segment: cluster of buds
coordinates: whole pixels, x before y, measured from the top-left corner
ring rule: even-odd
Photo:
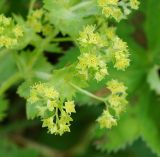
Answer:
[[[15,22],[12,18],[8,18],[3,15],[0,15],[0,47],[12,48],[17,45],[18,42],[23,35],[23,30],[22,26],[21,26],[17,24],[15,24]]]
[[[112,128],[112,127],[117,125],[117,120],[112,116],[108,110],[104,110],[102,114],[97,120],[100,126],[100,128],[108,128],[108,129]]]
[[[118,70],[124,70],[129,66],[130,62],[128,48],[127,43],[123,41],[117,36],[115,32],[117,30],[113,27],[107,27],[105,33],[102,34],[101,32],[95,32],[96,28],[95,26],[86,26],[80,34],[80,36],[78,40],[80,45],[81,54],[78,58],[78,62],[77,67],[79,73],[84,76],[85,79],[88,80],[92,77],[98,81],[100,81],[106,77],[108,74],[109,76],[107,64],[110,62],[114,62],[114,67]]]
[[[120,38],[116,37],[115,37],[113,41],[113,45],[114,43],[113,48],[115,60],[115,65],[113,66],[119,70],[125,70],[130,64],[129,53],[127,43],[122,41]]]
[[[88,52],[90,53],[83,53],[78,57],[79,61],[77,65],[77,68],[80,74],[81,74],[86,78],[84,79],[89,79],[89,75],[94,75],[94,77],[97,81],[101,81],[107,74],[108,76],[108,72],[106,64],[103,60],[99,54],[99,57],[96,53],[92,52]]]
[[[109,104],[107,104],[107,109],[103,111],[102,115],[99,117],[97,121],[99,122],[101,128],[113,128],[111,127],[117,125],[117,120],[122,112],[124,112],[126,108],[127,103],[128,103],[126,99],[127,93],[126,94],[126,89],[127,89],[122,82],[118,82],[117,80],[112,80],[108,82],[107,83],[107,89],[109,89],[111,93],[107,98],[107,102],[109,102]],[[114,111],[113,115],[111,114],[109,110],[113,110]]]
[[[107,53],[110,54],[112,57],[112,61],[113,59],[114,66],[117,70],[121,70],[123,71],[130,65],[129,52],[127,43],[125,42],[117,36],[115,32],[116,32],[116,31],[115,27],[110,27],[106,29],[106,34],[108,41],[108,45],[109,45],[107,50],[106,51],[106,55]]]
[[[117,0],[98,0],[98,5],[102,8],[102,12],[107,18],[112,17],[117,21],[119,21],[124,18],[131,13],[131,9],[138,9],[139,5],[140,4],[138,0],[119,0],[121,1]]]
[[[95,46],[99,47],[103,47],[105,44],[104,40],[103,40],[98,32],[95,32],[96,28],[96,26],[88,25],[85,27],[84,28],[82,32],[80,32],[78,42],[79,40],[79,42],[82,47]]]
[[[43,122],[42,127],[46,127],[48,128],[48,132],[52,134],[57,134],[61,135],[66,132],[70,132],[70,122],[72,121],[71,114],[76,112],[74,102],[68,100],[64,102],[60,98],[59,92],[58,92],[51,86],[47,84],[43,83],[39,83],[37,84],[36,84],[32,87],[30,92],[30,96],[28,99],[28,103],[32,104],[30,105],[35,105],[37,110],[37,116],[41,118],[42,122]]]
[[[36,9],[38,10],[34,10],[31,14],[29,14],[27,22],[29,26],[30,27],[37,33],[43,32],[41,33],[45,36],[49,36],[47,35],[53,34],[53,30],[54,30],[53,26],[49,23],[49,20],[48,20],[46,15],[48,14],[42,9]]]
[[[103,38],[98,32],[95,32],[96,27],[87,25],[83,30],[84,31],[80,32],[80,36],[78,40],[81,48],[81,54],[78,58],[78,62],[77,67],[79,73],[84,76],[87,81],[90,77],[92,77],[98,81],[100,81],[107,75],[108,75],[107,65],[103,57],[99,52],[99,50],[107,45],[106,41]]]
[[[110,103],[111,108],[115,110],[115,111],[116,116],[120,117],[119,116],[121,113],[122,112],[125,110],[126,106],[127,102],[128,103],[126,99],[127,93],[126,94],[127,86],[126,88],[122,82],[118,82],[117,80],[112,80],[107,83],[107,87],[111,92],[111,93],[108,98],[108,102]]]

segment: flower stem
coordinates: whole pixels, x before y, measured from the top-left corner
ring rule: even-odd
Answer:
[[[106,103],[104,98],[97,96],[91,93],[86,90],[83,89],[72,83],[69,84],[80,92],[90,97],[99,101],[101,101],[105,103]]]
[[[17,73],[12,76],[7,80],[0,86],[0,96],[2,96],[4,92],[8,89],[9,89],[10,85],[11,86],[22,78],[21,74],[19,73]]]
[[[55,38],[51,41],[54,42],[60,42],[73,41],[73,39],[69,37],[64,37],[60,38]]]
[[[28,12],[29,16],[32,12],[34,7],[34,5],[36,1],[37,0],[31,0],[30,3],[29,10],[29,14]]]

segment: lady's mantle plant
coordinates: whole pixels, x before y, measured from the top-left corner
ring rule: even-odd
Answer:
[[[7,80],[1,85],[0,92],[1,97],[3,97],[6,90],[18,81],[25,81],[18,87],[18,93],[27,99],[27,103],[26,107],[28,119],[40,118],[42,122],[42,127],[47,127],[49,133],[61,135],[66,132],[70,132],[71,114],[76,112],[75,107],[76,93],[80,92],[101,102],[105,105],[104,111],[97,120],[101,128],[110,128],[113,126],[117,125],[117,121],[120,115],[125,109],[128,102],[126,101],[127,91],[126,93],[127,88],[123,83],[115,78],[108,80],[107,78],[110,73],[111,67],[124,71],[126,70],[130,63],[128,45],[120,37],[116,35],[116,23],[126,18],[130,14],[132,9],[138,9],[139,3],[137,0],[86,0],[82,1],[72,0],[43,0],[43,7],[34,9],[35,0],[31,0],[29,12],[26,19],[16,15],[12,18],[8,18],[3,15],[0,15],[0,45],[2,51],[8,50],[4,55],[12,56],[11,57],[17,68],[15,75]],[[71,62],[60,68],[56,68],[47,63],[43,52],[48,51],[52,53],[56,53],[62,51],[58,45],[58,43],[72,41],[75,47],[79,48],[80,53],[73,62]],[[102,81],[106,81],[106,88],[108,91],[104,97],[97,96],[84,89],[90,86],[90,81],[96,80],[97,84]],[[33,48],[32,52],[25,47],[32,46]]]

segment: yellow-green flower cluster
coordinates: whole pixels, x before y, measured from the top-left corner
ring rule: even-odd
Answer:
[[[121,112],[123,112],[125,109],[127,103],[128,103],[126,99],[127,94],[126,91],[127,89],[122,82],[118,82],[117,80],[112,80],[107,83],[107,87],[111,92],[111,93],[108,98],[108,102],[110,103],[111,108],[115,110],[116,116],[119,116]]]
[[[36,32],[38,33],[42,31],[42,24],[43,10],[41,9],[40,9],[33,11],[28,17],[28,21],[27,21],[29,26]]]
[[[108,128],[108,129],[112,128],[112,127],[117,125],[117,120],[112,116],[108,110],[105,110],[105,112],[104,110],[102,114],[97,120],[100,126],[100,128]]]
[[[99,34],[100,33],[95,32],[95,28],[97,27],[90,25],[92,26],[86,25],[88,26],[84,27],[83,31],[81,32],[80,33],[78,41],[79,41],[81,46],[85,47],[89,45],[95,45],[99,47],[103,47],[105,43],[104,42],[104,41]]]
[[[141,3],[137,0],[130,0],[130,7],[133,9],[137,10],[140,4]]]
[[[42,119],[43,125],[42,123],[42,127],[46,127],[48,128],[48,132],[52,134],[57,134],[61,135],[66,132],[70,132],[70,122],[72,121],[71,114],[76,112],[75,109],[74,101],[70,101],[68,100],[65,102],[61,100],[59,92],[58,92],[51,86],[47,84],[43,83],[38,83],[32,87],[30,93],[30,97],[28,98],[28,102],[31,104],[35,105],[37,110],[37,116],[38,116]]]
[[[78,58],[79,61],[77,65],[77,69],[78,69],[80,74],[81,74],[86,78],[84,79],[89,79],[89,75],[93,75],[94,77],[97,81],[101,81],[107,74],[108,76],[108,72],[106,64],[101,57],[96,54],[97,53],[91,52],[87,52],[89,53],[82,53]]]
[[[17,24],[15,24],[14,20],[12,18],[8,18],[1,14],[0,17],[0,47],[12,48],[13,47],[17,45],[18,41],[23,35],[23,30],[21,26]]]
[[[109,54],[110,54],[110,57],[112,57],[112,61],[114,62],[114,67],[118,70],[123,70],[123,71],[130,65],[129,52],[127,43],[125,42],[116,35],[115,30],[116,30],[115,27],[110,27],[106,29],[106,34],[108,41],[108,45],[109,45],[107,50],[106,51],[106,55]]]
[[[34,11],[28,16],[28,18],[27,22],[30,27],[37,33],[38,33],[42,32],[44,36],[47,36],[53,34],[53,27],[48,21],[47,16],[46,18],[47,14],[43,9],[38,9]]]
[[[86,80],[87,80],[92,77],[98,81],[101,81],[107,74],[108,76],[108,71],[106,61],[105,61],[103,56],[99,51],[107,45],[107,40],[103,40],[105,39],[97,32],[95,32],[96,27],[91,25],[92,26],[87,25],[80,34],[80,36],[78,40],[81,48],[81,54],[78,58],[78,62],[77,67],[79,73],[84,76]]]
[[[115,27],[108,27],[106,31],[106,35],[108,40],[108,45],[109,45],[107,50],[106,51],[107,53],[105,54],[110,54],[110,58],[112,55],[112,60],[114,63],[114,67],[118,70],[123,70],[123,71],[130,65],[129,52],[127,43],[125,42],[116,35],[115,31],[116,31]]]
[[[104,14],[107,18],[112,17],[117,21],[119,21],[124,18],[126,18],[126,17],[129,13],[130,15],[131,9],[138,9],[139,5],[139,1],[137,0],[120,0],[122,1],[116,0],[98,0],[98,4],[102,9],[102,14]]]
[[[119,70],[125,70],[130,64],[129,53],[127,43],[123,41],[118,37],[115,37],[113,40],[113,49],[112,47],[113,51],[113,55],[115,59],[115,63],[114,67],[118,69]]]
[[[84,76],[87,80],[91,78],[98,80],[96,81],[100,81],[105,78],[108,74],[108,70],[107,66],[109,62],[114,62],[114,67],[118,70],[123,70],[123,71],[129,66],[130,62],[128,48],[127,43],[123,41],[116,35],[115,31],[116,31],[115,27],[107,27],[105,33],[101,34],[101,32],[95,32],[95,26],[89,26],[87,25],[80,34],[80,36],[78,40],[80,45],[81,54],[78,58],[78,62],[77,66],[78,72]]]
[[[120,21],[122,18],[123,14],[121,10],[118,5],[118,2],[120,1],[116,0],[98,0],[98,3],[101,8],[102,6],[102,12],[107,18],[109,17],[113,17],[118,21]]]
[[[126,89],[127,89],[122,82],[118,82],[117,80],[112,80],[108,82],[107,83],[107,89],[109,89],[111,93],[107,98],[107,102],[109,102],[109,104],[106,103],[107,108],[104,110],[102,114],[97,120],[100,125],[101,128],[113,128],[111,127],[117,125],[117,121],[120,115],[123,111],[125,111],[126,106],[128,102],[127,103],[126,96],[127,96]],[[112,109],[112,113],[111,111]]]

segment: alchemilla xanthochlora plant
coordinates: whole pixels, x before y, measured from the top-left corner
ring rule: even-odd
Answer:
[[[72,120],[72,114],[76,113],[75,105],[76,99],[76,94],[80,93],[99,101],[105,105],[104,110],[101,115],[97,118],[100,128],[111,128],[116,125],[121,113],[125,111],[126,106],[128,102],[126,98],[127,96],[127,86],[117,78],[105,79],[110,75],[110,71],[113,67],[119,71],[125,71],[130,64],[130,58],[129,49],[126,42],[116,34],[116,26],[121,20],[126,19],[133,9],[138,9],[139,4],[139,0],[43,0],[42,6],[35,8],[33,7],[36,0],[31,0],[30,8],[27,16],[24,20],[21,16],[15,15],[11,18],[1,14],[0,17],[0,39],[1,55],[5,55],[7,53],[8,56],[16,66],[15,74],[3,83],[0,88],[0,95],[3,100],[3,98],[6,90],[16,83],[21,82],[16,93],[25,98],[27,102],[26,107],[28,119],[33,119],[37,117],[42,121],[42,127],[46,127],[51,134],[61,135],[66,132],[70,132],[70,127]],[[62,51],[58,45],[62,42],[72,42],[75,48],[75,51],[79,50],[79,54],[75,60],[71,59],[62,66],[50,65],[45,59],[44,52],[57,53]],[[98,85],[102,81],[106,80],[105,85],[106,91],[105,96],[101,96],[94,94],[87,90],[90,86],[90,82],[95,80]],[[32,47],[32,49],[27,49],[27,47]]]

